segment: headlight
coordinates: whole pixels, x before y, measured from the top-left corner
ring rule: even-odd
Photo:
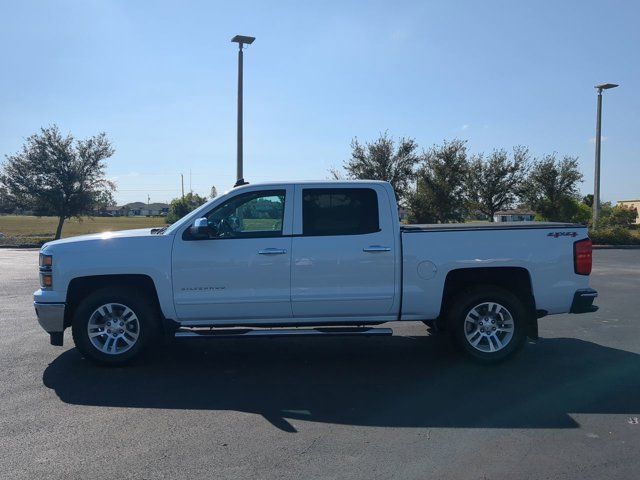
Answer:
[[[44,288],[51,288],[52,286],[52,275],[51,273],[45,274],[47,273],[40,273],[40,286]]]
[[[52,288],[53,281],[52,280],[52,270],[53,264],[52,255],[46,255],[40,252],[39,259],[39,270],[40,286],[43,288]]]
[[[39,258],[39,266],[42,267],[47,267],[51,268],[52,266],[52,255],[46,255],[42,253],[40,253]]]

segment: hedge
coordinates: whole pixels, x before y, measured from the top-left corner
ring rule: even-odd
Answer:
[[[597,245],[640,245],[640,231],[627,229],[622,227],[611,227],[607,228],[601,228],[589,231],[589,235],[593,243]]]

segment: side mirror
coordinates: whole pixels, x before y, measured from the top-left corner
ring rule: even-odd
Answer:
[[[210,235],[212,231],[209,226],[207,218],[199,218],[195,220],[194,224],[190,227],[190,232],[193,238],[200,239],[210,238]]]

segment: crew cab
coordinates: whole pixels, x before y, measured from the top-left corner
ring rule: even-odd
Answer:
[[[481,362],[496,362],[511,356],[523,347],[526,337],[537,338],[538,318],[549,314],[595,312],[594,300],[598,292],[588,287],[593,253],[586,228],[576,224],[535,222],[467,224],[400,225],[394,192],[389,183],[376,181],[259,183],[238,187],[206,203],[169,227],[92,234],[45,243],[40,252],[40,288],[34,295],[37,318],[54,345],[62,345],[64,329],[71,327],[76,348],[87,358],[102,364],[122,364],[135,358],[145,350],[169,338],[242,337],[293,335],[389,335],[395,322],[414,321],[425,322],[435,330],[448,332],[462,352]]]

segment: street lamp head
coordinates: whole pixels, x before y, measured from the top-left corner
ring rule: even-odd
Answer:
[[[596,88],[600,91],[608,89],[611,89],[619,86],[618,84],[606,83],[602,84],[600,84],[595,86],[594,88]]]
[[[231,40],[232,42],[241,44],[246,44],[248,45],[253,43],[255,39],[255,37],[246,36],[240,35],[235,35]]]

